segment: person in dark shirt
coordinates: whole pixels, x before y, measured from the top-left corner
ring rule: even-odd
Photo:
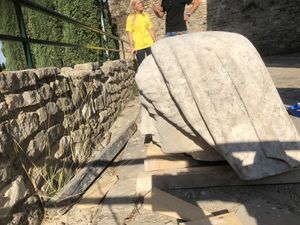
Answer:
[[[166,12],[166,37],[187,33],[187,28],[186,23],[190,17],[196,10],[199,6],[200,4],[200,0],[162,0],[161,4],[156,4],[152,7],[156,15],[160,18],[162,18]],[[192,4],[192,6],[189,12],[185,13],[185,6]]]

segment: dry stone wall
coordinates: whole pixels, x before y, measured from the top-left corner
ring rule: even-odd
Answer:
[[[101,68],[98,63],[91,63],[76,65],[72,68],[48,68],[0,73],[0,221],[19,223],[24,218],[28,220],[27,215],[39,219],[38,197],[34,194],[36,190],[40,196],[50,197],[66,182],[73,176],[77,168],[84,164],[92,152],[101,150],[100,142],[125,105],[130,96],[135,72],[131,61],[118,60],[105,62]]]
[[[188,24],[188,29],[190,32],[205,31],[227,31],[239,33],[247,37],[255,46],[261,54],[266,55],[294,52],[300,51],[300,1],[282,0],[283,1],[267,0],[245,0],[241,1],[237,0],[201,0],[201,4],[197,11],[192,16]],[[118,33],[121,37],[126,38],[125,26],[126,22],[126,18],[129,13],[129,0],[109,0],[111,14],[113,22],[118,29]],[[144,0],[145,11],[149,13],[159,40],[164,37],[164,26],[165,18],[161,19],[156,17],[151,8],[154,3],[161,2],[157,0]]]

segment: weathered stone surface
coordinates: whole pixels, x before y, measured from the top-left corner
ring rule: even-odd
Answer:
[[[88,139],[89,139],[91,134],[91,130],[90,128],[83,125],[81,125],[79,129],[74,131],[71,131],[70,135],[72,139],[75,143],[83,143]]]
[[[6,116],[8,113],[8,107],[6,103],[7,102],[0,102],[0,117]]]
[[[34,72],[36,75],[39,81],[40,80],[47,78],[51,78],[54,77],[54,78],[59,74],[60,70],[59,68],[53,67],[48,67],[44,68],[39,68],[34,70]]]
[[[91,63],[80,64],[76,64],[74,67],[74,70],[79,70],[90,71],[94,71],[99,68],[99,63],[95,62],[91,62]]]
[[[57,142],[63,135],[64,129],[62,125],[60,124],[56,124],[58,125],[53,126],[47,130],[48,138],[50,146],[51,146]]]
[[[40,125],[46,122],[48,124],[53,122],[51,121],[56,119],[58,118],[52,118],[52,120],[51,119],[51,118],[59,113],[59,110],[56,104],[52,102],[50,102],[46,104],[47,105],[37,110],[36,113],[38,114],[39,118]]]
[[[7,213],[9,213],[11,211],[12,207],[25,198],[29,195],[29,191],[26,187],[23,176],[17,176],[13,182],[10,185],[5,192],[3,197],[8,200],[4,203],[4,208],[5,208]]]
[[[74,108],[73,104],[71,99],[66,97],[61,97],[63,98],[59,98],[57,101],[57,104],[60,110],[62,110],[64,112],[69,112],[73,110]]]
[[[85,86],[83,81],[81,80],[75,83],[74,81],[74,86],[72,88],[72,99],[74,106],[80,107],[79,106],[84,102],[82,101],[86,100],[87,94]]]
[[[50,85],[50,86],[57,96],[60,96],[66,94],[69,90],[70,92],[70,89],[67,79],[63,79],[61,80],[55,80],[55,82],[51,82]]]
[[[11,155],[10,152],[12,149],[11,150],[12,141],[8,134],[6,129],[4,125],[3,127],[1,124],[0,129],[0,156],[7,155]]]
[[[35,91],[27,91],[21,94],[13,94],[7,95],[5,96],[5,100],[8,106],[8,109],[11,110],[17,109],[21,108],[38,104],[41,102],[41,98],[38,92],[34,90]]]
[[[88,121],[95,113],[95,109],[94,109],[92,104],[91,103],[87,103],[83,105],[81,109],[81,113],[85,121]]]
[[[22,88],[32,86],[36,84],[36,77],[34,72],[32,71],[34,70],[24,70],[22,71],[1,72],[0,75],[0,92],[3,93],[11,92]]]
[[[101,93],[101,92],[103,89],[103,82],[102,84],[101,80],[95,79],[93,81],[93,87],[95,91],[95,92],[100,93]]]
[[[10,123],[11,131],[11,133],[14,139],[19,143],[20,143],[26,139],[28,137],[34,132],[38,130],[39,126],[39,118],[38,114],[30,112],[24,113],[26,112],[21,112],[18,116],[18,118],[17,119],[13,119]]]
[[[81,114],[81,110],[79,109],[77,109],[74,113],[70,115],[66,115],[64,118],[63,124],[64,128],[68,128],[73,129],[83,122],[83,120],[84,120],[82,115]]]
[[[50,86],[49,84],[45,83],[39,88],[38,92],[43,100],[48,100],[52,98],[53,96],[53,91]]]
[[[99,111],[104,109],[105,105],[104,100],[104,96],[101,95],[99,96],[98,97],[94,99],[94,106],[95,110]]]
[[[84,79],[88,77],[90,75],[89,71],[80,70],[76,70],[70,67],[63,67],[61,70],[61,71],[60,75],[68,78],[80,78]]]
[[[75,148],[74,147],[73,145],[74,145],[72,138],[69,136],[64,136],[60,139],[59,143],[59,147],[57,151],[54,156],[55,156],[56,159],[60,159],[65,157],[70,154],[71,154],[71,149]]]
[[[108,116],[108,111],[106,110],[104,110],[100,112],[99,115],[99,122],[102,123],[107,121],[109,114]]]
[[[74,150],[75,154],[75,159],[77,163],[82,164],[86,162],[89,157],[91,153],[91,140],[87,139],[89,140],[85,140],[85,142],[81,143],[76,143],[75,146]]]
[[[12,161],[10,159],[0,156],[0,188],[2,188],[5,183],[6,182],[10,179],[12,178],[12,174],[14,173],[14,168],[12,167],[11,166]]]
[[[253,45],[244,37],[238,34],[222,32],[207,32],[203,33],[196,33],[169,38],[158,41],[152,48],[152,55],[145,60],[140,67],[136,78],[141,94],[154,109],[154,118],[161,118],[180,133],[193,140],[189,135],[196,137],[197,143],[202,149],[206,149],[208,144],[220,153],[243,179],[256,179],[284,172],[300,165],[300,139],[296,130],[286,111],[264,64]],[[163,123],[155,124],[158,134],[160,129],[158,125],[165,127]],[[155,80],[154,85],[149,85],[150,80]]]
[[[28,157],[29,157],[33,160],[34,160],[44,152],[47,148],[48,147],[49,149],[49,144],[48,137],[47,133],[43,130],[37,134],[34,138],[35,139],[31,140],[29,144],[26,152],[27,152]]]

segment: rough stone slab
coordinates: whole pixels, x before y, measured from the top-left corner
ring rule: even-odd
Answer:
[[[53,90],[51,88],[49,84],[45,83],[38,89],[38,92],[43,100],[48,100],[52,98],[53,96]]]
[[[0,117],[6,116],[8,113],[8,107],[6,103],[7,102],[0,102]]]
[[[34,86],[36,83],[36,76],[33,70],[24,70],[20,71],[0,72],[0,92],[3,93],[12,92],[20,89],[25,87]]]
[[[55,80],[55,82],[51,82],[50,85],[50,86],[54,91],[57,96],[60,96],[65,94],[69,91],[70,91],[69,83],[68,83],[67,79],[62,79],[64,80]]]
[[[74,108],[73,103],[71,99],[67,97],[62,97],[57,100],[57,105],[61,111],[65,112],[69,112],[73,110]]]
[[[28,157],[30,157],[30,159],[34,160],[39,156],[46,150],[47,146],[49,146],[48,141],[48,136],[43,129],[42,131],[37,134],[34,138],[34,139],[30,141],[28,147],[26,151]]]
[[[61,70],[60,75],[68,78],[82,78],[82,79],[86,78],[91,75],[89,71],[80,70],[76,70],[70,67],[63,67]]]
[[[39,118],[40,125],[41,124],[47,122],[51,123],[51,117],[55,116],[56,115],[60,112],[56,104],[52,102],[50,102],[46,104],[47,105],[43,107],[38,109],[36,112],[38,114]]]
[[[38,104],[41,102],[41,97],[37,91],[35,90],[33,91],[28,91],[24,92],[21,94],[10,94],[5,96],[5,100],[8,106],[8,109],[11,110],[17,109],[21,108]]]
[[[48,67],[44,68],[38,68],[34,70],[34,72],[36,75],[38,79],[38,80],[42,80],[42,79],[54,77],[54,78],[60,73],[60,69],[56,67]]]
[[[9,212],[16,204],[29,195],[29,191],[26,187],[23,176],[17,176],[10,185],[5,192],[3,197],[9,201],[6,201],[4,205],[4,210],[5,208],[4,214]]]
[[[64,129],[62,125],[60,124],[56,124],[58,125],[55,125],[49,128],[47,131],[48,138],[50,146],[51,146],[57,142],[63,135]]]
[[[18,118],[11,121],[10,124],[11,133],[13,137],[19,144],[32,134],[34,132],[38,130],[39,126],[39,119],[38,114],[30,112],[26,113],[25,112],[21,112],[18,116]]]
[[[99,63],[97,62],[92,62],[90,63],[81,64],[77,64],[74,66],[74,70],[81,70],[90,71],[94,71],[99,68]]]
[[[166,125],[166,120],[177,132],[176,141],[180,135],[197,143],[203,149],[210,151],[216,151],[228,161],[241,178],[251,180],[282,173],[300,165],[300,138],[282,103],[277,91],[260,56],[252,44],[244,37],[238,34],[226,32],[205,32],[201,33],[195,33],[159,40],[152,48],[152,56],[147,57],[140,67],[136,77],[141,94],[148,103],[142,102],[145,106],[152,105],[156,114],[154,114],[155,119],[162,118],[162,122],[155,124],[158,134]],[[169,137],[165,133],[160,136],[163,151],[165,150],[164,146],[171,146],[172,142],[167,142]],[[184,125],[176,123],[180,117],[191,131],[191,136],[187,136],[183,131]],[[174,106],[178,112],[172,116],[168,111],[175,112]],[[212,146],[209,150],[203,144]],[[145,85],[154,80],[153,85]],[[180,150],[176,152],[183,152],[184,148]],[[166,137],[164,142],[162,137]]]

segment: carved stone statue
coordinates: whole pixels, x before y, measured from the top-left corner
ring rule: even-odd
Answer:
[[[282,102],[271,78],[259,54],[253,45],[242,35],[226,32],[204,32],[177,36],[160,40],[152,48],[152,56],[147,57],[139,68],[136,79],[143,107],[142,124],[141,131],[145,134],[152,134],[153,140],[159,144],[165,153],[187,153],[196,159],[208,161],[227,160],[240,177],[247,180],[260,178],[285,172],[300,165],[300,140],[297,132]]]

